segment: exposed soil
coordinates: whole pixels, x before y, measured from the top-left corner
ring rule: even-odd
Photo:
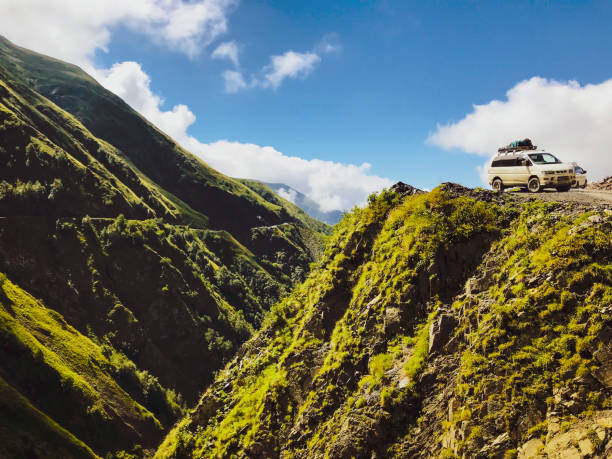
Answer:
[[[515,191],[507,191],[512,195],[524,200],[535,199],[550,201],[574,202],[582,204],[602,204],[606,207],[612,207],[612,191],[594,190],[593,189],[581,190],[573,189],[567,192],[559,192],[551,190],[545,190],[538,193],[531,193],[525,190]]]

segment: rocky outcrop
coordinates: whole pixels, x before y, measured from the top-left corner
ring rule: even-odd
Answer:
[[[612,191],[612,176],[610,176],[605,178],[598,182],[593,182],[588,185],[589,188],[597,190]]]
[[[603,410],[595,413],[582,420],[562,423],[559,419],[553,417],[548,420],[547,432],[544,437],[531,439],[518,448],[518,459],[571,459],[594,458],[607,458],[612,457],[612,410]]]
[[[201,455],[251,457],[495,457],[563,457],[572,453],[591,458],[607,457],[609,437],[607,420],[610,403],[610,315],[612,243],[608,234],[612,216],[603,209],[537,202],[520,203],[510,196],[445,184],[428,194],[381,193],[364,209],[348,214],[336,230],[321,263],[300,288],[274,309],[265,327],[249,342],[203,397],[194,414],[183,421],[158,450],[158,457]]]
[[[425,192],[412,186],[404,183],[400,181],[395,184],[391,186],[391,190],[403,197],[423,193]]]

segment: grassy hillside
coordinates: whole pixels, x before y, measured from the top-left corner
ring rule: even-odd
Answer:
[[[121,157],[113,147],[95,138],[70,115],[36,93],[19,84],[7,85],[4,71],[0,67],[0,131],[2,138],[0,149],[0,159],[4,165],[0,193],[0,209],[3,216],[22,215],[50,215],[71,216],[78,215],[115,216],[121,213],[130,216],[142,218],[159,215],[175,222],[180,216],[180,209],[144,180]]]
[[[0,405],[3,415],[0,419],[0,455],[6,458],[33,457],[64,457],[87,458],[97,457],[87,446],[43,413],[38,410],[24,397],[0,377]]]
[[[6,444],[0,447],[0,455],[46,457],[101,455],[147,455],[231,356],[261,323],[267,310],[295,283],[302,280],[324,245],[328,226],[297,213],[295,208],[267,193],[265,197],[212,169],[182,149],[76,67],[17,47],[0,37],[0,267],[5,295],[0,297],[4,313],[0,314],[2,401],[15,419],[0,422],[0,431]]]
[[[8,422],[10,417],[3,421],[3,445],[18,452],[20,447],[36,449],[37,433],[57,447],[74,449],[84,456],[92,452],[78,440],[83,440],[97,450],[104,451],[108,436],[115,438],[115,449],[129,448],[136,443],[143,443],[148,447],[154,446],[156,438],[163,428],[153,413],[134,400],[137,392],[151,409],[162,408],[166,422],[171,422],[183,409],[176,402],[174,394],[165,390],[153,380],[146,382],[147,373],[137,374],[133,363],[110,347],[98,344],[71,327],[59,313],[49,309],[1,274],[0,279],[0,333],[3,355],[1,368],[3,401],[19,422]],[[156,407],[144,400],[145,394],[149,389],[158,390],[162,403]],[[18,429],[33,439],[32,445],[17,436]],[[133,388],[127,385],[130,369],[135,383]],[[50,456],[49,452],[43,451],[42,456]],[[131,390],[133,398],[125,389]],[[153,383],[150,388],[144,385]]]
[[[76,66],[18,47],[0,36],[0,66],[5,70],[8,83],[18,82],[39,93],[75,117],[97,138],[109,143],[119,150],[123,156],[151,181],[173,195],[190,209],[207,217],[209,227],[228,231],[244,244],[248,244],[250,237],[250,227],[279,224],[291,220],[285,207],[269,202],[245,185],[214,170],[186,151],[147,121],[118,97],[106,90]]]
[[[371,197],[368,207],[349,213],[338,226],[319,264],[300,287],[273,308],[261,330],[243,347],[197,404],[166,438],[156,457],[482,457],[531,457],[539,451],[551,457],[604,457],[612,452],[612,309],[612,212],[553,203],[515,202],[510,198],[444,184],[430,193],[402,198],[390,191]]]

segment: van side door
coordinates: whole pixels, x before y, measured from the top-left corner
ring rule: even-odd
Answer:
[[[507,158],[507,178],[504,182],[510,185],[518,185],[526,183],[526,179],[524,179],[526,167],[520,163],[521,158],[517,157]]]
[[[508,185],[512,184],[513,176],[512,166],[513,164],[513,159],[506,157],[502,157],[494,161],[494,175],[499,176],[502,181],[504,185]]]
[[[530,160],[526,158],[517,158],[517,184],[522,185],[526,185],[531,175],[531,168],[532,164]]]

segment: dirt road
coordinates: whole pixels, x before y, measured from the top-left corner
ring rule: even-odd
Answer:
[[[525,191],[509,191],[507,192],[521,199],[529,199],[534,198],[551,201],[555,201],[574,202],[584,204],[601,204],[612,209],[612,192],[608,191],[592,190],[588,189],[584,190],[579,190],[573,189],[567,192],[559,192],[551,190],[547,190],[537,193],[532,193]]]

